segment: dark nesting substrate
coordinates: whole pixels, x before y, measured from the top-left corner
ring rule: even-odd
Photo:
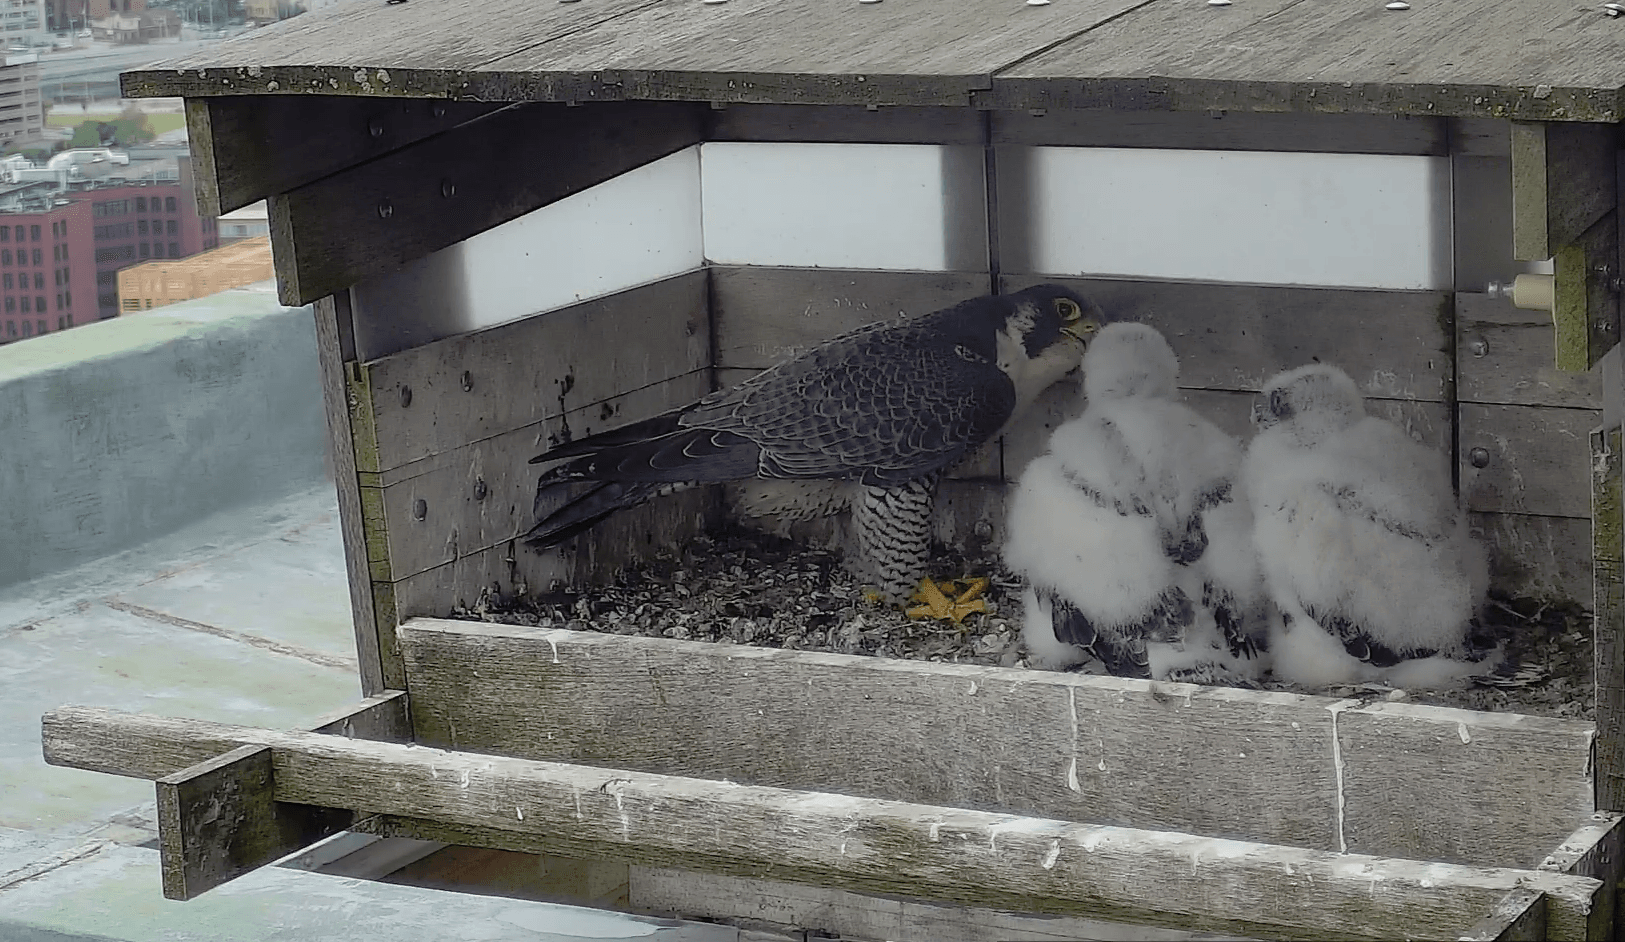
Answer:
[[[1020,668],[1027,667],[1021,636],[1020,584],[992,550],[967,554],[939,549],[931,572],[939,579],[967,574],[991,576],[990,612],[969,614],[962,623],[908,619],[901,611],[870,603],[835,553],[757,531],[736,528],[689,542],[680,552],[664,551],[645,563],[620,571],[613,585],[507,597],[491,590],[450,612],[452,617],[531,626],[859,655]],[[1522,668],[1517,683],[1395,693],[1372,685],[1310,689],[1264,679],[1260,689],[1341,696],[1375,696],[1470,709],[1594,719],[1591,613],[1572,603],[1554,603],[1493,593],[1484,617],[1492,635],[1505,642],[1509,661]],[[1078,669],[1086,673],[1106,673],[1100,663],[1092,661]]]

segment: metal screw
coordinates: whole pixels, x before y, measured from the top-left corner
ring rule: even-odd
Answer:
[[[1490,454],[1488,450],[1480,446],[1472,448],[1469,453],[1469,462],[1473,467],[1483,469],[1490,463]]]
[[[446,179],[441,182],[440,191],[443,198],[450,198],[456,195],[457,189],[456,185],[451,179]]]
[[[368,121],[368,130],[371,137],[378,138],[384,134],[385,128],[382,118],[374,117]]]
[[[420,498],[415,501],[413,507],[413,516],[415,520],[421,521],[425,519],[427,514],[427,505],[425,500]]]
[[[461,378],[461,387],[466,392],[471,391],[473,387],[473,379],[470,371],[463,371]]]
[[[1509,281],[1505,283],[1492,281],[1487,284],[1485,289],[1488,297],[1510,299],[1511,297],[1512,285]]]
[[[378,215],[382,218],[386,219],[391,217],[393,212],[392,204],[387,200],[383,200],[378,204],[377,209]]]
[[[444,117],[446,110],[445,104],[436,102],[431,107],[431,115],[436,119]]]
[[[1467,342],[1467,347],[1471,355],[1476,358],[1481,358],[1487,355],[1489,351],[1489,345],[1486,338],[1481,335],[1475,335]]]
[[[476,501],[482,501],[488,496],[488,487],[483,478],[477,478],[473,490],[473,496]]]
[[[406,385],[401,385],[399,392],[400,405],[404,408],[410,407],[412,400],[412,391],[410,387]]]
[[[1604,335],[1613,333],[1615,329],[1615,325],[1612,321],[1604,320],[1600,320],[1595,323],[1595,330]]]

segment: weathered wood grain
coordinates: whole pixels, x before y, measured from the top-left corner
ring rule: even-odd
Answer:
[[[666,868],[680,862],[696,868],[1001,909],[1099,916],[1106,919],[1292,938],[1385,938],[1399,925],[1409,934],[1435,937],[1470,923],[1517,885],[1546,892],[1554,911],[1588,913],[1602,884],[1588,877],[1390,859],[935,806],[416,747],[77,708],[76,718],[128,741],[166,736],[236,739],[271,748],[275,800],[417,818],[462,827],[508,831],[541,850]]]
[[[359,469],[377,473],[542,421],[547,418],[710,366],[706,272],[698,270],[502,325],[437,341],[364,364],[373,421],[378,431],[376,464]]]
[[[712,109],[706,139],[716,141],[823,142],[842,143],[900,143],[981,145],[985,136],[983,114],[968,107],[902,107],[870,108],[853,105],[768,105],[738,104]]]
[[[317,95],[286,96],[272,95],[188,99],[188,127],[201,214],[213,217],[275,194],[288,192],[328,175],[450,129],[503,107],[502,103],[434,101]]]
[[[388,742],[411,742],[414,737],[409,714],[407,693],[403,690],[391,690],[364,698],[360,703],[335,710],[325,715],[311,726],[311,732]]]
[[[1555,363],[1559,370],[1582,373],[1594,366],[1618,341],[1620,330],[1620,305],[1615,272],[1620,248],[1616,211],[1609,211],[1574,241],[1558,248],[1553,258]]]
[[[1204,113],[1092,110],[1074,111],[992,111],[993,143],[1032,146],[1077,146],[1382,154],[1443,155],[1447,152],[1445,121],[1437,118],[1332,114],[1282,114],[1217,111]]]
[[[1592,484],[1591,550],[1594,609],[1594,658],[1597,729],[1596,758],[1596,807],[1610,811],[1625,811],[1625,560],[1625,514],[1622,510],[1621,431],[1617,428],[1594,431],[1590,437]]]
[[[1602,405],[1601,371],[1569,372],[1557,370],[1551,317],[1544,312],[1515,308],[1508,299],[1492,298],[1482,292],[1463,292],[1456,294],[1457,346],[1457,395],[1462,402],[1600,409]]]
[[[1542,516],[1496,512],[1469,514],[1473,532],[1489,548],[1492,586],[1515,595],[1557,601],[1573,601],[1588,609],[1592,599],[1591,570],[1591,522],[1587,518]]]
[[[396,581],[371,583],[381,611],[398,621],[417,616],[443,617],[459,606],[473,607],[489,594],[498,598],[547,593],[563,586],[604,585],[621,567],[648,559],[661,552],[678,552],[687,540],[718,525],[720,506],[716,489],[709,487],[683,491],[614,515],[594,528],[591,536],[550,551],[538,552],[514,540],[460,555],[453,561]]]
[[[1460,438],[1459,459],[1461,490],[1469,510],[1507,512],[1584,518],[1590,514],[1590,487],[1586,461],[1588,454],[1588,433],[1600,423],[1600,410],[1462,403],[1459,407]],[[1480,469],[1473,464],[1475,448],[1488,454],[1488,463]]]
[[[272,751],[264,745],[245,745],[156,781],[163,896],[172,900],[188,900],[347,827],[354,818],[354,811],[284,803],[274,800]]]
[[[558,102],[514,105],[275,196],[268,202],[273,253],[283,303],[301,304],[376,276],[704,140],[705,106],[695,103],[622,102],[575,108]]]
[[[1232,942],[1236,937],[1207,932],[1112,923],[1083,917],[1025,915],[908,899],[871,896],[849,891],[775,881],[634,866],[629,875],[629,900],[635,911],[730,922],[746,917],[786,927],[797,927],[811,940],[821,933],[842,939],[885,939],[894,942],[982,942],[1017,939],[1027,942],[1077,942],[1081,940],[1113,940],[1117,942]]]
[[[1552,257],[1563,247],[1575,242],[1605,214],[1614,210],[1616,203],[1616,167],[1617,129],[1608,125],[1514,121],[1510,127],[1513,197],[1513,252],[1516,259],[1534,261]]]
[[[1620,120],[1618,89],[1625,84],[1625,37],[1595,16],[1543,0],[1490,0],[1417,6],[1398,15],[1369,4],[1326,5],[1285,0],[1266,0],[1220,8],[1177,2],[1152,2],[996,74],[991,92],[978,100],[989,107],[1198,111],[1207,110],[1387,114],[1607,122]],[[1512,38],[1541,37],[1532,46]]]
[[[1426,708],[1348,720],[1351,701],[1046,673],[424,620],[402,626],[401,637],[414,685],[414,722],[423,741],[464,749],[769,784],[1337,849],[1336,761],[1330,745],[1334,721],[1352,745],[1341,750],[1341,773],[1355,788],[1342,816],[1345,841],[1359,852],[1497,863],[1505,859],[1538,860],[1573,827],[1575,794],[1589,802],[1589,723]],[[1499,795],[1550,803],[1557,836],[1533,835],[1527,816],[1484,819],[1479,813]],[[1432,747],[1441,730],[1455,737],[1459,726],[1480,731],[1478,752],[1452,756]],[[1410,761],[1379,737],[1357,738],[1376,723],[1405,725]],[[1468,805],[1457,802],[1457,769],[1477,777]],[[641,703],[643,721],[633,727],[621,722],[626,703]],[[1431,822],[1418,833],[1405,823],[1415,817]],[[1549,812],[1532,815],[1538,832]]]
[[[1006,292],[1049,281],[1073,287],[1095,299],[1113,317],[1149,323],[1164,333],[1180,358],[1180,384],[1189,388],[1256,391],[1273,374],[1317,359],[1343,367],[1367,396],[1399,399],[1448,400],[1452,384],[1450,296],[1443,292],[1363,290],[1078,278],[1008,273],[1002,278]]]
[[[546,466],[528,464],[529,459],[570,435],[580,436],[651,417],[697,399],[711,390],[711,372],[702,369],[595,403],[398,467],[377,476],[385,487],[364,489],[364,497],[380,509],[383,556],[372,561],[372,579],[397,581],[514,539],[528,530],[535,521],[533,506],[537,480]]]
[[[1550,926],[1549,936],[1556,938],[1570,937],[1601,941],[1617,938],[1616,928],[1618,923],[1617,895],[1620,876],[1625,864],[1625,818],[1618,813],[1605,811],[1594,814],[1567,838],[1538,866],[1537,870],[1597,878],[1603,884],[1584,925]],[[1572,918],[1573,913],[1564,913],[1559,918]]]
[[[1510,158],[1510,122],[1504,119],[1482,118],[1449,118],[1449,136],[1450,152],[1455,155],[1466,157]]]
[[[1493,906],[1491,913],[1459,937],[1459,942],[1545,942],[1548,938],[1546,916],[1546,903],[1544,894],[1532,889],[1514,889]]]
[[[1384,855],[1518,867],[1535,867],[1591,813],[1590,747],[1593,734],[1592,724],[1555,718],[1467,711],[1399,703],[1381,703],[1337,712],[1336,726],[1342,767],[1343,835],[1351,851],[1366,852],[1380,846]],[[1423,793],[1430,789],[1447,789],[1448,810],[1423,809],[1434,802]]]

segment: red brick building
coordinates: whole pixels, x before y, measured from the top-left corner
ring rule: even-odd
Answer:
[[[218,244],[212,220],[199,219],[188,180],[143,184],[120,184],[59,193],[49,206],[33,210],[0,211],[0,342],[7,342],[118,316],[117,270],[154,258],[179,258],[195,254]]]

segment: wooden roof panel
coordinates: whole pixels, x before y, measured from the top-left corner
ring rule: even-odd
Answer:
[[[1386,11],[1384,1],[1241,0],[1228,7],[1209,7],[1204,0],[1157,0],[998,74],[999,97],[1004,105],[1038,107],[1078,98],[1136,90],[1148,99],[1144,104],[1183,110],[1274,102],[1257,110],[1362,111],[1617,121],[1619,92],[1625,85],[1625,20],[1606,17],[1599,4],[1559,0],[1419,0],[1407,11]]]
[[[1383,0],[1238,0],[1229,7],[1211,7],[1203,0],[1061,0],[1036,8],[1014,0],[742,0],[707,5],[696,0],[421,0],[392,4],[370,0],[305,15],[125,77],[125,94],[201,96],[309,92],[337,95],[437,97],[508,101],[649,99],[795,103],[921,105],[974,103],[983,107],[1348,112],[1619,122],[1625,77],[1625,18],[1611,18],[1588,0],[1417,0],[1409,11],[1386,11]]]

